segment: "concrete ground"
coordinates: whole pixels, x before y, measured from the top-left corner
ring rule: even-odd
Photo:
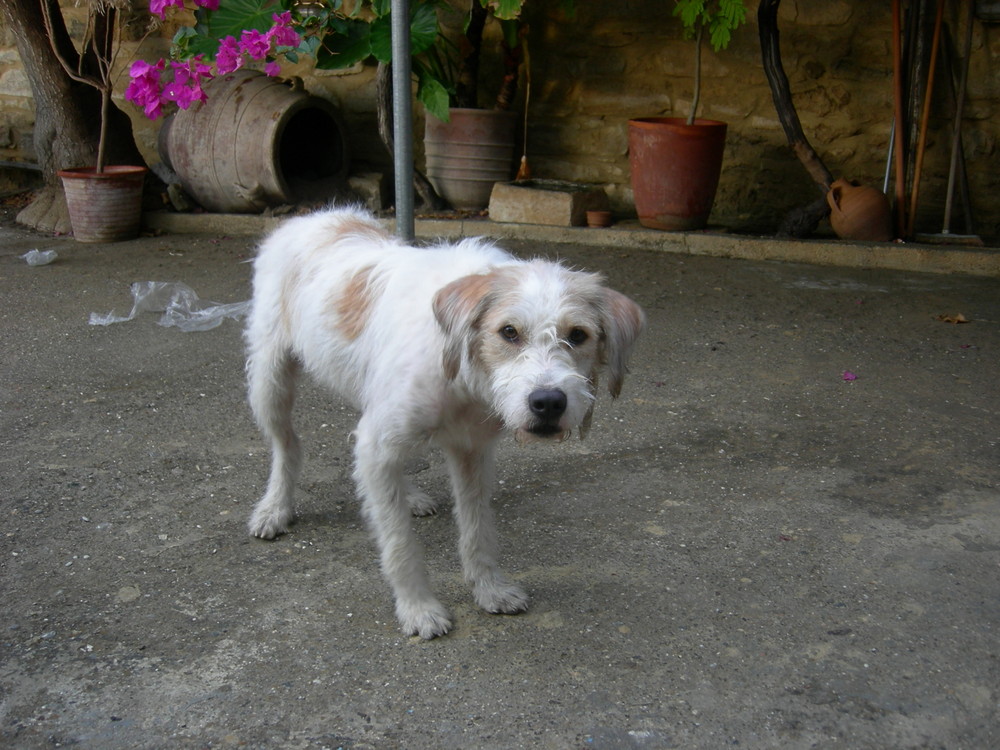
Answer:
[[[247,537],[244,522],[264,483],[268,458],[244,402],[241,328],[235,321],[198,334],[161,327],[152,312],[106,328],[87,324],[91,312],[129,311],[131,281],[183,281],[207,299],[228,303],[247,299],[252,238],[173,234],[93,247],[7,228],[0,229],[0,477],[0,579],[4,596],[0,650],[0,744],[6,747],[177,748],[981,748],[1000,747],[1000,279],[700,257],[623,246],[511,241],[516,252],[550,255],[599,271],[646,308],[650,323],[619,401],[602,396],[588,440],[551,447],[503,444],[496,501],[505,567],[531,591],[531,610],[520,616],[491,616],[476,610],[460,575],[450,512],[416,521],[438,593],[455,614],[455,632],[431,643],[402,637],[350,484],[349,435],[354,416],[312,385],[304,389],[296,412],[308,457],[300,489],[300,520],[291,533],[270,544]],[[447,491],[439,460],[415,463],[420,484],[435,495]],[[33,248],[58,250],[55,264],[31,268],[18,256]]]

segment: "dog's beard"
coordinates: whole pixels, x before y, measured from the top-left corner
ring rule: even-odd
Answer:
[[[514,436],[517,443],[521,445],[526,445],[532,443],[546,442],[553,443],[561,443],[572,435],[572,429],[566,428],[558,428],[535,431],[525,428],[520,428],[515,431]]]

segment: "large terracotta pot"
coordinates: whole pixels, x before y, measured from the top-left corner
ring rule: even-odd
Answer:
[[[99,174],[94,167],[59,170],[58,175],[62,181],[74,237],[77,241],[89,243],[110,242],[135,238],[140,228],[144,180],[147,169],[141,166],[108,166]]]
[[[159,134],[159,156],[180,177],[183,188],[207,210],[235,213],[259,212],[267,207],[307,200],[332,199],[347,173],[349,161],[347,136],[337,109],[330,102],[255,71],[241,70],[212,80],[206,87],[207,101],[167,117]]]
[[[658,117],[629,120],[629,155],[634,202],[640,223],[646,227],[664,230],[691,230],[706,227],[720,178],[727,126],[724,122],[700,119],[688,126],[684,118]]]
[[[427,177],[441,196],[457,209],[482,209],[488,205],[494,183],[508,181],[512,178],[515,144],[516,114],[510,111],[452,108],[449,112],[449,122],[445,123],[432,116],[426,118],[424,141]]]

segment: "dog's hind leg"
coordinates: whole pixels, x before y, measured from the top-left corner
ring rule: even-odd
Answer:
[[[412,529],[407,494],[412,485],[403,477],[403,457],[378,420],[365,415],[360,421],[356,432],[355,459],[355,477],[363,503],[363,508],[379,547],[382,572],[393,590],[396,614],[404,633],[428,639],[443,635],[451,629],[451,620],[448,612],[431,591],[420,545]]]
[[[271,443],[271,468],[266,491],[252,513],[248,527],[253,536],[271,540],[286,531],[294,518],[294,489],[301,465],[302,457],[300,442],[293,429],[292,414],[299,363],[289,352],[257,352],[252,352],[247,367],[250,405],[260,428]]]
[[[445,449],[445,453],[451,477],[455,502],[454,507],[458,523],[460,554],[466,579],[472,583],[474,599],[481,608],[492,613],[514,614],[527,609],[528,597],[523,588],[508,579],[498,568],[498,542],[493,513],[490,504],[494,481],[495,443],[491,442],[485,446],[453,445]]]

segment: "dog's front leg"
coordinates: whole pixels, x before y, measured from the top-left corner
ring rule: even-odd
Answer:
[[[494,482],[495,443],[491,442],[484,446],[467,445],[450,447],[445,450],[451,476],[459,534],[460,554],[466,579],[472,583],[474,597],[478,605],[488,612],[512,614],[526,610],[529,598],[523,588],[509,580],[498,568],[498,542],[494,518],[490,505]]]
[[[355,478],[362,498],[364,511],[373,531],[380,551],[382,571],[393,591],[397,618],[404,633],[429,639],[446,634],[451,628],[451,620],[448,612],[431,591],[420,545],[411,527],[410,508],[407,498],[408,485],[402,473],[403,458],[392,447],[394,441],[379,430],[378,421],[362,418],[356,434],[355,461]]]

